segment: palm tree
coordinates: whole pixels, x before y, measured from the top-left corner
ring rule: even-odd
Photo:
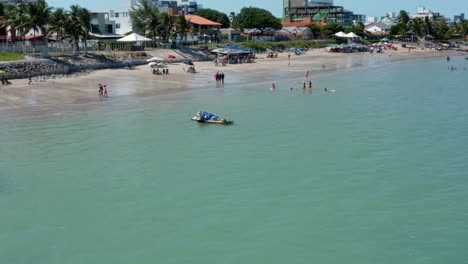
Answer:
[[[174,17],[166,13],[162,13],[160,16],[160,23],[157,29],[159,33],[159,35],[164,43],[167,43],[174,29],[174,23],[175,25]]]
[[[70,18],[69,14],[62,8],[57,8],[52,14],[50,18],[49,25],[49,36],[53,34],[56,34],[57,38],[60,42],[61,48],[62,48],[62,52],[64,52],[64,48],[63,41],[66,35],[65,33],[66,27],[69,22]]]
[[[43,57],[49,57],[48,46],[48,37],[47,28],[52,8],[48,6],[47,2],[44,0],[38,0],[37,2],[25,4],[24,1],[17,5],[18,11],[16,19],[17,24],[17,28],[20,32],[20,36],[25,36],[32,29],[35,35],[40,32],[43,36],[44,42]]]
[[[91,27],[90,25],[91,19],[91,15],[88,9],[80,7],[79,5],[73,5],[70,7],[70,11],[68,23],[65,26],[65,30],[66,34],[70,36],[72,40],[74,50],[74,54],[79,54],[79,44],[80,38],[85,44],[85,52],[87,52],[87,45],[86,41],[89,35]]]
[[[173,34],[177,34],[184,38],[185,43],[187,41],[187,37],[190,33],[191,36],[193,36],[193,34],[191,26],[189,22],[189,21],[186,20],[184,15],[179,15],[176,20],[175,25],[175,30]]]
[[[133,7],[130,13],[131,21],[136,33],[152,38],[154,43],[156,42],[156,38],[158,34],[158,29],[161,25],[160,24],[160,18],[159,11],[155,5],[149,0],[140,0],[137,6]]]

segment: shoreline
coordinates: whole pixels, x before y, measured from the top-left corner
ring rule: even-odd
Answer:
[[[121,69],[108,69],[89,72],[67,78],[36,78],[32,85],[28,85],[28,79],[14,80],[12,85],[0,86],[0,119],[13,120],[60,115],[73,112],[126,108],[129,104],[143,102],[156,99],[175,98],[193,92],[201,93],[217,89],[248,89],[260,86],[271,87],[271,82],[286,81],[294,83],[302,83],[305,71],[310,71],[311,80],[324,76],[328,76],[348,71],[370,67],[378,67],[398,62],[450,56],[461,56],[467,53],[452,51],[390,51],[380,54],[357,53],[353,54],[329,53],[323,49],[311,50],[306,54],[297,56],[292,54],[289,68],[287,53],[280,53],[278,58],[271,59],[262,54],[253,64],[239,64],[215,67],[212,62],[195,62],[197,74],[184,73],[183,69],[187,65],[179,64],[170,64],[169,69],[170,75],[153,75],[147,66],[138,66],[135,70]],[[108,84],[110,99],[102,101],[97,97],[97,87],[98,83]],[[225,86],[217,88],[213,76],[216,71],[223,71],[227,76]]]

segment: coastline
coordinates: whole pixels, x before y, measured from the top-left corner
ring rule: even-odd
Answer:
[[[263,86],[269,88],[272,82],[279,82],[287,80],[293,86],[299,86],[302,82],[305,72],[309,71],[312,79],[360,68],[382,66],[386,64],[404,61],[440,57],[465,55],[466,53],[454,51],[444,51],[414,50],[408,52],[405,48],[398,51],[387,51],[382,54],[359,53],[353,54],[330,53],[322,49],[314,49],[303,55],[297,56],[292,54],[290,62],[286,53],[280,53],[278,58],[270,59],[261,54],[254,64],[231,65],[215,67],[212,62],[195,62],[197,74],[184,73],[185,64],[170,64],[169,69],[170,75],[152,75],[147,65],[137,66],[134,70],[122,69],[109,69],[89,72],[64,78],[35,77],[30,86],[27,79],[14,80],[12,85],[0,86],[0,113],[1,119],[21,119],[64,114],[62,113],[112,109],[126,107],[130,103],[138,104],[148,99],[170,97],[174,97],[191,92],[199,93],[216,89],[248,89],[254,87]],[[109,85],[109,99],[105,101],[99,100],[97,93],[97,87],[99,83]],[[218,71],[223,71],[227,76],[225,86],[217,88],[213,75]]]

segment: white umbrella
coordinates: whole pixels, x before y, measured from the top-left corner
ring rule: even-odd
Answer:
[[[347,37],[347,35],[343,32],[341,31],[337,33],[336,32],[335,36],[340,37]]]
[[[347,34],[346,35],[347,38],[351,38],[356,39],[354,38],[359,38],[361,37],[356,34],[352,32],[351,32]]]
[[[117,40],[119,42],[143,42],[152,41],[152,40],[143,36],[139,35],[135,33],[133,33],[129,35],[124,37]]]
[[[148,62],[148,66],[153,67],[157,65],[159,63],[154,62],[150,62],[149,64]]]
[[[159,62],[165,60],[159,57],[153,57],[151,58],[146,60],[146,62]]]

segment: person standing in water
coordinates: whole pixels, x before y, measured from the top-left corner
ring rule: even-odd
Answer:
[[[309,80],[309,83],[308,88],[310,92],[312,89],[312,82],[313,81]]]

